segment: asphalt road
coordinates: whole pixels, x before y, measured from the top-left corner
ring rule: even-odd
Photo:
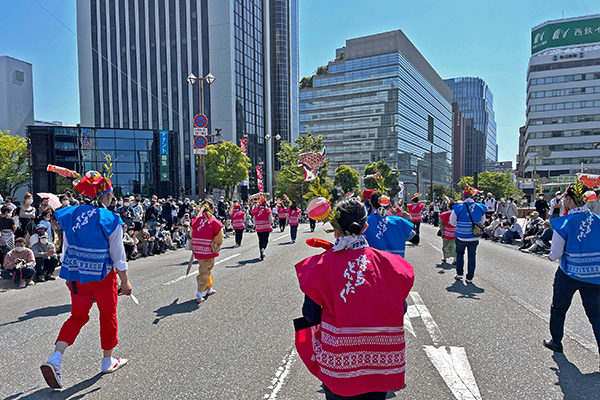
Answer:
[[[300,316],[302,300],[292,264],[318,251],[305,245],[304,240],[312,235],[329,238],[318,226],[315,235],[309,232],[307,225],[300,225],[298,242],[291,244],[288,233],[272,233],[265,261],[259,261],[256,234],[245,235],[242,248],[233,248],[233,239],[227,239],[214,271],[216,294],[199,306],[195,301],[195,277],[183,278],[190,252],[182,250],[130,263],[130,277],[139,306],[123,295],[119,301],[120,343],[115,350],[115,356],[129,358],[129,364],[114,374],[101,375],[97,310],[93,309],[90,321],[65,355],[62,374],[65,390],[53,391],[45,386],[38,366],[52,354],[54,340],[70,309],[68,291],[61,280],[39,284],[33,287],[0,291],[0,399],[184,399],[201,398],[224,399],[325,399],[320,382],[309,373],[295,352],[292,319]],[[478,265],[473,286],[454,281],[452,265],[441,263],[441,240],[432,226],[423,226],[421,245],[408,247],[406,258],[414,265],[416,278],[406,318],[407,358],[406,387],[387,396],[400,399],[600,399],[599,357],[592,330],[577,295],[567,317],[564,355],[555,355],[541,345],[542,339],[549,337],[547,324],[556,265],[539,256],[521,253],[514,247],[483,241],[478,248]]]

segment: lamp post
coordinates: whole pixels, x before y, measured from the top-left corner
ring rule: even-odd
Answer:
[[[405,184],[415,184],[417,188],[416,192],[419,192],[420,182],[420,175],[418,171],[411,169],[398,169],[396,167],[392,168],[391,173],[395,175],[400,173],[401,172],[410,172],[415,175],[416,175],[417,182],[416,183],[412,182],[405,182]]]
[[[217,79],[209,72],[206,77],[202,78],[198,78],[192,73],[188,76],[186,80],[190,85],[194,85],[196,81],[199,82],[199,96],[200,114],[204,114],[203,107],[203,82],[206,81],[210,85]],[[205,200],[205,189],[206,185],[205,178],[204,154],[199,154],[197,173],[198,189],[198,195],[200,200]],[[193,141],[193,133],[191,138]]]
[[[269,193],[273,193],[274,180],[275,176],[274,172],[275,172],[273,156],[273,148],[270,141],[272,138],[278,141],[282,139],[282,137],[279,133],[272,137],[270,134],[265,135],[265,139],[269,145],[267,151],[267,169],[271,175],[271,179],[267,180],[267,190]]]

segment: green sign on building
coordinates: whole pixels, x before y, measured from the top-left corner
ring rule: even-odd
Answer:
[[[600,17],[596,16],[595,18],[588,18],[566,21],[561,21],[554,23],[548,23],[538,28],[533,28],[531,36],[531,42],[532,46],[531,53],[535,54],[544,50],[551,48],[594,43],[600,42]]]

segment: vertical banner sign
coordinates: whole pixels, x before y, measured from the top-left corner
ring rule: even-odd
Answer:
[[[240,146],[245,156],[246,154],[247,156],[247,146],[246,139],[242,139],[240,142]]]
[[[259,192],[261,193],[264,191],[262,173],[262,168],[259,166],[256,167],[257,179],[257,184]]]
[[[337,186],[337,193],[338,197],[341,197],[342,190],[341,183],[338,183]]]
[[[160,181],[169,181],[170,176],[169,171],[169,158],[168,131],[162,129],[159,133],[159,143],[160,165]]]
[[[400,181],[398,183],[400,190],[399,188],[398,198],[401,200],[403,200],[404,196],[404,182]]]

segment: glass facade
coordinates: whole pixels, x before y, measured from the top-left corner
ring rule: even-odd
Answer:
[[[30,126],[27,133],[31,139],[32,167],[34,174],[34,190],[56,192],[56,185],[52,186],[54,175],[45,171],[47,164],[56,164],[82,173],[91,170],[102,172],[106,154],[110,155],[113,163],[111,179],[115,194],[119,196],[139,193],[145,196],[156,194],[160,196],[175,195],[180,194],[180,181],[178,161],[179,157],[179,149],[178,136],[172,132],[168,133],[169,170],[168,181],[160,181],[160,158],[158,152],[158,131],[148,130],[140,130],[64,127],[46,127]]]
[[[465,157],[465,176],[472,176],[476,172],[481,172],[485,171],[486,162],[498,162],[496,131],[495,114],[493,108],[493,94],[483,79],[468,77],[461,77],[443,80],[453,92],[453,102],[457,103],[462,114],[465,119],[472,119],[472,123],[466,133],[465,144],[466,148]]]
[[[327,154],[333,165],[347,164],[362,174],[367,163],[384,160],[402,170],[415,170],[419,172],[422,185],[419,191],[423,192],[431,177],[432,168],[434,182],[449,186],[452,180],[452,116],[451,103],[399,52],[384,54],[329,63],[329,74],[313,76],[313,87],[300,89],[300,134],[324,135]],[[402,172],[401,180],[415,182],[415,177],[409,172]]]

